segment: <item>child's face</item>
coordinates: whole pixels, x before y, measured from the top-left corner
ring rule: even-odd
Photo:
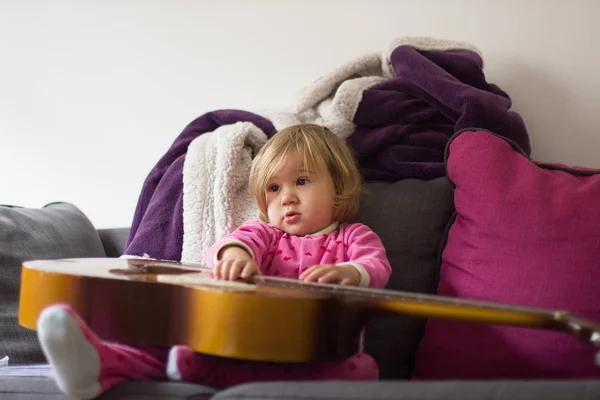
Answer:
[[[306,171],[302,165],[302,161],[295,155],[288,158],[284,164],[274,174],[267,182],[266,191],[266,197],[267,213],[270,223],[279,229],[289,234],[301,236],[319,231],[333,222],[334,185],[328,172]]]

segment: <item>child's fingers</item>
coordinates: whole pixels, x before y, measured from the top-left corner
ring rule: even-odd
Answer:
[[[303,277],[300,279],[307,282],[315,282],[320,281],[319,279],[331,271],[331,268],[320,266],[316,266],[318,267],[311,267],[311,271],[307,270]]]
[[[332,270],[330,270],[317,279],[319,283],[338,283],[340,280],[340,275],[338,271]]]
[[[232,281],[237,279],[239,277],[242,270],[244,266],[244,261],[234,260],[232,260],[232,262],[229,268],[228,275],[228,279]]]
[[[315,281],[317,278],[321,276],[321,272],[313,267],[311,267],[302,273],[299,277],[300,280],[307,282]]]
[[[303,280],[314,270],[316,266],[312,266],[301,272],[298,278],[299,280]]]
[[[224,260],[219,260],[214,266],[213,270],[213,274],[216,279],[221,279],[222,277]]]
[[[247,279],[254,274],[260,274],[260,271],[254,262],[250,262],[246,260],[225,259],[217,262],[214,267],[213,274],[216,279],[233,280],[240,278]]]
[[[220,279],[229,280],[232,272],[232,270],[236,260],[232,259],[225,259],[218,262],[215,266],[215,278]]]
[[[326,264],[322,265],[314,265],[308,268],[300,274],[298,279],[301,280],[305,280],[307,277],[312,275],[315,271],[320,270],[318,271],[323,271],[326,269],[331,269],[332,265]]]
[[[260,272],[255,264],[251,262],[248,262],[244,267],[242,270],[241,275],[240,275],[242,279],[247,280],[253,275],[256,274],[260,274]]]
[[[232,264],[235,261],[231,259],[226,259],[221,261],[218,270],[218,279],[221,279],[228,280],[231,272]]]

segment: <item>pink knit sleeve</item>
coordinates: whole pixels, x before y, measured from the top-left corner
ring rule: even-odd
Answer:
[[[346,234],[346,238],[348,263],[360,265],[369,274],[369,287],[374,288],[384,288],[388,281],[391,274],[391,267],[384,247],[378,235],[364,224],[357,223],[348,226]]]
[[[261,263],[263,258],[274,239],[274,230],[270,228],[268,224],[258,220],[252,220],[246,222],[231,233],[224,236],[215,242],[208,250],[206,258],[206,263],[212,269],[217,260],[218,253],[223,247],[234,244],[243,248],[251,254],[258,266],[262,269]]]

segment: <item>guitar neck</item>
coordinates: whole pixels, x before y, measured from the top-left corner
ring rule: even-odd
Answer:
[[[562,331],[571,334],[580,340],[589,342],[600,349],[600,323],[570,315],[568,311],[512,305],[489,302],[407,292],[327,284],[301,282],[294,279],[258,275],[253,277],[253,283],[259,288],[283,288],[339,296],[359,303],[363,309],[373,312],[382,311],[402,314],[422,318],[437,318],[458,321],[516,326]],[[210,270],[197,264],[183,263],[171,263],[140,261],[132,261],[131,265],[145,268],[154,267],[187,267],[187,271]]]
[[[260,276],[255,279],[255,283],[275,286],[308,290],[320,293],[339,296],[362,303],[364,308],[371,311],[382,311],[402,314],[422,318],[437,318],[458,321],[516,326],[562,331],[570,333],[580,340],[587,341],[600,348],[600,324],[570,315],[568,311],[512,305],[506,305],[497,303],[407,292],[315,283],[301,283],[294,280],[283,278]]]

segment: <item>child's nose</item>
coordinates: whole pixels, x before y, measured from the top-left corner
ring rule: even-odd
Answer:
[[[292,190],[288,190],[283,193],[282,198],[282,205],[285,206],[297,203],[297,198],[295,194]]]

